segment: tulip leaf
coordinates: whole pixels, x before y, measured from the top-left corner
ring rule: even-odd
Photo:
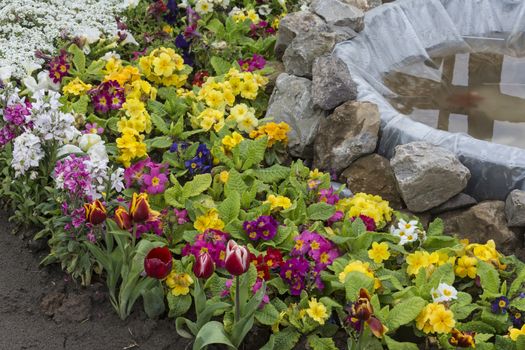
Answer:
[[[225,331],[223,324],[217,321],[210,321],[203,326],[199,331],[195,339],[193,346],[193,350],[198,350],[205,349],[208,345],[215,344],[223,344],[230,347],[235,348]]]
[[[144,310],[149,318],[155,318],[161,315],[165,311],[164,296],[164,291],[161,285],[158,285],[150,289],[143,291],[142,295],[144,303]]]
[[[425,300],[419,297],[411,297],[404,300],[398,304],[393,307],[390,311],[386,320],[386,325],[390,331],[395,330],[401,326],[409,323],[414,320],[425,306],[427,304]]]
[[[177,317],[176,322],[175,320],[176,329],[177,333],[182,337],[190,339],[197,335],[199,330],[194,322],[186,318],[182,317]],[[184,328],[185,325],[190,331],[191,332],[189,332],[185,329]]]
[[[313,221],[320,220],[326,220],[332,216],[335,212],[336,211],[335,207],[326,203],[320,202],[319,203],[315,203],[308,206],[307,211],[308,218]]]

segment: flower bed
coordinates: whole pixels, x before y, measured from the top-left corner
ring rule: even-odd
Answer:
[[[58,49],[51,56],[41,55],[47,69],[33,73],[33,81],[2,81],[1,167],[4,176],[0,193],[14,212],[13,220],[43,227],[36,239],[47,239],[51,251],[43,263],[60,263],[65,271],[88,286],[94,273],[105,277],[111,303],[124,320],[140,298],[148,317],[173,317],[180,336],[194,339],[194,350],[215,343],[238,349],[254,325],[269,330],[263,349],[290,349],[302,341],[313,349],[336,349],[341,346],[353,349],[418,349],[467,347],[521,349],[525,346],[524,264],[516,258],[500,255],[492,241],[482,244],[467,242],[444,234],[441,220],[434,220],[426,229],[417,219],[395,211],[381,197],[360,193],[348,198],[331,187],[331,175],[290,158],[286,151],[289,125],[264,118],[275,36],[281,17],[301,4],[267,3],[241,4],[200,0],[193,4],[157,1],[135,3],[117,27],[134,35],[137,46],[127,45],[127,35],[90,42],[74,37],[60,39]]]

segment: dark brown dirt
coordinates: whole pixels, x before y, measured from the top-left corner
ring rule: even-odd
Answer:
[[[0,222],[4,224],[0,232],[0,350],[17,350],[21,349],[44,350],[72,349],[79,350],[147,349],[156,350],[170,349],[182,350],[191,347],[186,339],[181,339],[176,333],[173,320],[165,319],[150,321],[138,306],[126,322],[120,320],[107,299],[105,286],[98,282],[87,288],[82,288],[61,271],[58,266],[44,267],[39,266],[39,262],[46,253],[46,249],[38,254],[31,253],[28,247],[28,241],[21,235],[11,235],[13,226],[7,223],[7,213],[0,210]]]

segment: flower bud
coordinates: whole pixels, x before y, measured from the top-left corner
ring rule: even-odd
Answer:
[[[167,247],[158,247],[150,250],[150,251],[146,256],[144,262],[144,268],[147,276],[158,279],[163,279],[168,276],[171,271],[172,267],[172,257],[171,253]]]
[[[193,270],[194,273],[197,278],[202,278],[206,279],[210,277],[213,273],[215,268],[214,263],[209,253],[208,252],[204,252],[197,257]]]
[[[130,207],[130,212],[133,222],[142,222],[146,221],[149,217],[150,213],[150,207],[148,201],[148,197],[147,193],[142,193],[138,194],[133,192],[133,195]]]
[[[132,227],[132,222],[131,217],[125,208],[121,206],[119,206],[115,211],[115,215],[114,219],[118,226],[123,230],[128,230]]]
[[[98,199],[93,202],[84,204],[85,213],[87,221],[93,225],[97,225],[102,223],[106,220],[107,216],[105,206]]]
[[[228,271],[233,275],[237,276],[241,275],[246,272],[249,268],[250,258],[247,248],[243,246],[239,246],[237,243],[232,240],[230,240],[227,245],[226,249],[225,266]]]

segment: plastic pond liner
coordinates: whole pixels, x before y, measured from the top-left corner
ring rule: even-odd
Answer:
[[[525,189],[525,2],[520,0],[400,0],[371,10],[365,14],[365,29],[354,39],[337,45],[333,53],[345,62],[358,86],[358,100],[375,102],[379,107],[382,121],[379,153],[389,158],[393,156],[396,145],[423,140],[453,151],[472,174],[466,192],[479,200],[492,199],[504,199],[512,189]]]

